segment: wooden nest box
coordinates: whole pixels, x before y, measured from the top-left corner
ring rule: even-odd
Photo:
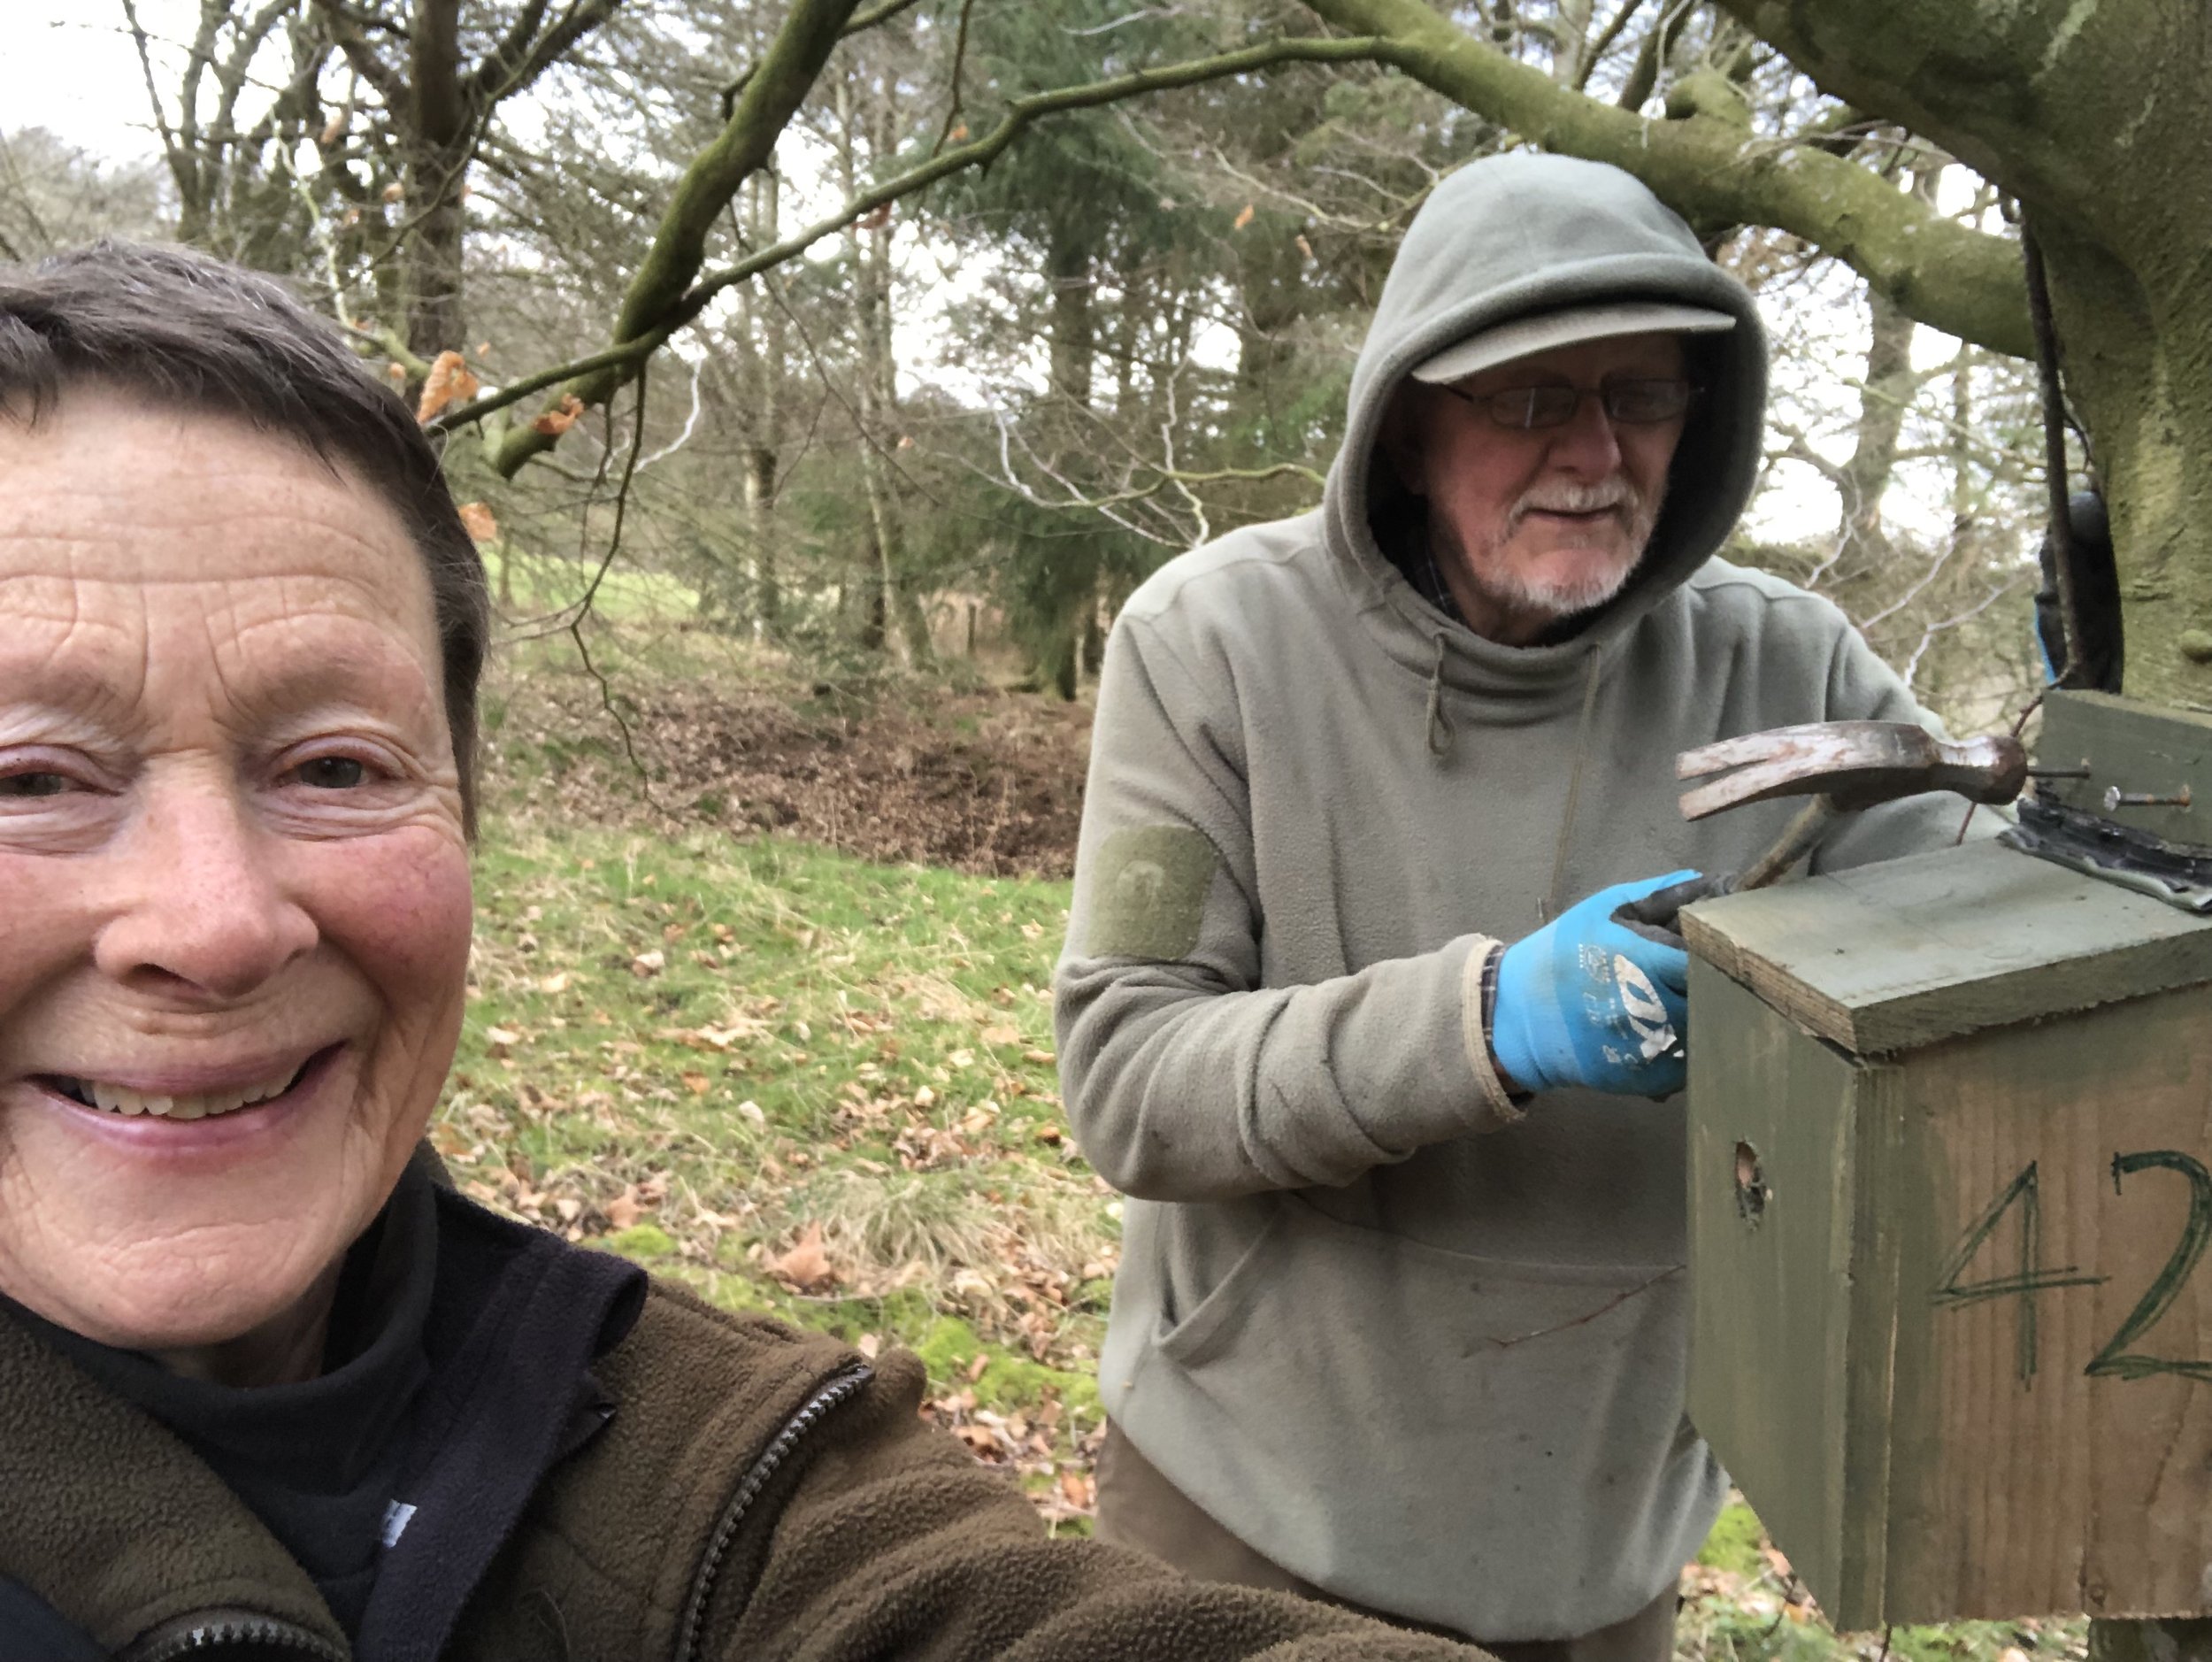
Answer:
[[[2083,1611],[2105,1617],[2212,1612],[2212,920],[2133,872],[2096,875],[1995,843],[1978,843],[1701,904],[1683,918],[1692,951],[1689,1172],[1693,1334],[1689,1411],[1795,1568],[1839,1627]],[[2063,771],[2024,820],[2115,825],[2089,836],[2181,852],[2212,843],[2212,720],[2092,695],[2054,695],[2038,757]]]

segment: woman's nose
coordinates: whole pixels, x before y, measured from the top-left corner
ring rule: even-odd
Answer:
[[[257,825],[236,791],[202,779],[150,786],[135,824],[100,858],[114,863],[112,900],[95,948],[95,960],[104,973],[150,991],[180,991],[221,1001],[246,996],[315,945],[319,935],[311,915],[288,895],[281,880],[280,841]]]

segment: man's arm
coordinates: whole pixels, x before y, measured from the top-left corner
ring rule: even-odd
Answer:
[[[1273,1592],[1189,1581],[1149,1556],[1085,1540],[1048,1540],[1036,1513],[1006,1474],[984,1468],[953,1438],[918,1420],[923,1371],[910,1356],[892,1352],[879,1364],[879,1379],[813,1435],[819,1445],[764,1544],[740,1543],[730,1562],[761,1564],[749,1599],[714,1655],[755,1662],[865,1662],[923,1655],[949,1662],[1133,1662],[1181,1658],[1199,1662],[1485,1662],[1478,1649],[1395,1629],[1327,1604]]]
[[[1263,989],[1256,863],[1233,689],[1208,684],[1139,620],[1125,617],[1113,632],[1102,679],[1068,942],[1056,977],[1056,1021],[1066,1107],[1086,1157],[1117,1189],[1148,1199],[1189,1201],[1318,1184],[1339,1184],[1431,1143],[1494,1127],[1518,1116],[1498,1083],[1482,1039],[1480,968],[1492,942],[1466,934],[1436,950],[1302,987]]]

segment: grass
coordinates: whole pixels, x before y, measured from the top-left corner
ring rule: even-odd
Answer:
[[[1099,1427],[1093,1371],[1115,1256],[1118,1206],[1063,1135],[1046,981],[1065,916],[1066,885],[876,866],[789,842],[548,828],[511,815],[489,828],[479,859],[478,945],[462,1052],[433,1135],[466,1189],[501,1208],[630,1256],[731,1307],[763,1310],[873,1347],[907,1344],[931,1366],[933,1411],[986,1456],[1016,1466],[1056,1523],[1079,1523],[1089,1504],[1087,1440]]]
[[[1827,1623],[1740,1497],[1726,1506],[1695,1561],[1684,1574],[1676,1650],[1682,1662],[2078,1662],[2086,1655],[2086,1620],[2081,1618],[1896,1627],[1884,1632],[1839,1635]]]
[[[518,620],[557,613],[580,600],[596,573],[596,567],[582,561],[555,557],[532,557],[503,550],[501,544],[489,551],[488,562],[495,589],[500,587],[502,558],[512,558],[512,569],[506,573],[503,611]],[[600,579],[593,606],[595,613],[607,623],[661,625],[695,616],[698,608],[698,592],[673,576],[625,565],[610,568]]]
[[[1048,976],[1066,918],[1067,884],[877,865],[776,837],[743,841],[709,830],[673,837],[551,824],[526,784],[508,779],[480,850],[478,951],[460,1058],[434,1134],[460,1181],[486,1202],[641,1261],[721,1303],[838,1334],[871,1352],[894,1343],[917,1350],[930,1370],[929,1412],[987,1460],[1012,1468],[1056,1530],[1087,1531],[1098,1412],[1094,1374],[1118,1245],[1119,1206],[1065,1138],[1052,1052]],[[2085,1655],[2084,1622],[1970,1623],[1838,1636],[1739,1501],[1685,1574],[1678,1654],[1697,1662],[2036,1662]]]

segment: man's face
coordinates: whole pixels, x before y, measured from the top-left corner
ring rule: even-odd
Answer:
[[[1620,591],[1640,558],[1656,522],[1684,418],[1647,424],[1618,422],[1607,415],[1599,389],[1623,381],[1680,378],[1686,371],[1681,336],[1660,333],[1609,338],[1555,349],[1494,366],[1448,388],[1409,382],[1386,441],[1402,484],[1429,501],[1432,547],[1441,574],[1476,632],[1512,645],[1525,643],[1557,619],[1601,604]],[[1524,429],[1499,425],[1482,401],[1502,392],[1536,387],[1573,388],[1586,393],[1564,425]]]

